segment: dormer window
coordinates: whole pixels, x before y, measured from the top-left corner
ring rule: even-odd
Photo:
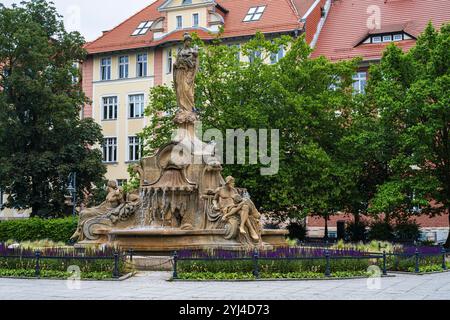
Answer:
[[[188,5],[192,4],[192,0],[183,0],[182,5]]]
[[[145,35],[149,30],[153,23],[153,21],[144,21],[139,25],[133,33],[132,36],[136,36]]]
[[[405,40],[412,39],[412,37],[407,34],[403,32],[397,32],[393,33],[387,33],[375,34],[371,35],[362,42],[362,43],[367,44],[385,43],[402,41]]]
[[[260,20],[265,10],[266,6],[259,6],[257,7],[251,7],[248,12],[243,21],[246,22],[256,21]]]
[[[393,37],[393,41],[402,41],[403,39],[403,34],[394,34]]]
[[[392,35],[384,35],[383,38],[383,42],[391,42],[392,40]]]

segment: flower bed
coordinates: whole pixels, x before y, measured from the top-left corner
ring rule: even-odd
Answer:
[[[80,271],[80,275],[82,279],[112,279],[115,265],[114,254],[115,251],[111,248],[106,248],[103,250],[85,250],[81,253],[72,248],[45,248],[39,250],[39,270],[41,278],[68,278],[74,274],[68,271],[74,268]],[[35,277],[37,262],[36,251],[22,248],[10,249],[4,244],[0,244],[0,276],[7,277]],[[126,270],[125,260],[119,258],[118,269],[119,274],[124,274]]]

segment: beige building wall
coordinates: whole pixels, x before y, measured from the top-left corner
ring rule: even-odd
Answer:
[[[208,12],[206,7],[196,8],[182,9],[175,11],[170,11],[167,13],[168,25],[168,32],[171,32],[177,29],[177,16],[181,16],[183,21],[183,28],[190,28],[194,26],[193,16],[195,13],[199,14],[199,26],[206,28],[207,26],[207,16]]]
[[[107,171],[106,178],[113,180],[129,180],[128,167],[132,163],[129,158],[129,152],[128,137],[135,136],[147,125],[148,120],[144,118],[129,119],[129,95],[143,94],[145,107],[148,105],[148,101],[149,89],[154,86],[154,50],[143,50],[133,52],[99,56],[94,59],[94,72],[92,116],[95,121],[100,124],[103,130],[103,134],[105,138],[117,138],[117,162],[113,163],[107,163]],[[116,96],[118,100],[118,112],[116,120],[106,120],[102,119],[103,98]],[[112,61],[111,80],[105,81],[100,81],[100,60],[105,57],[111,57]],[[141,53],[147,53],[147,77],[136,78],[136,67],[137,55]],[[129,57],[129,77],[126,79],[118,79],[119,75],[119,57],[126,55]]]

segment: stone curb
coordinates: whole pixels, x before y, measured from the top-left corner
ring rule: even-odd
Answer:
[[[427,275],[438,274],[442,274],[449,273],[450,271],[450,270],[445,270],[447,271],[441,271],[425,272],[419,273],[409,272],[399,271],[395,271],[389,272],[393,274],[404,275],[421,276]]]
[[[86,282],[119,282],[127,280],[133,277],[136,273],[134,271],[133,273],[129,273],[117,279],[82,279],[79,281]],[[0,276],[0,279],[24,280],[34,280],[38,281],[42,280],[61,281],[66,281],[69,279],[55,278],[46,278],[26,277],[12,277]]]

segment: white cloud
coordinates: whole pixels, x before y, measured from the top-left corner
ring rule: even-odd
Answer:
[[[155,1],[156,0],[134,0],[130,1],[116,0],[52,0],[58,11],[64,18],[65,26],[70,31],[76,30],[81,32],[87,41],[92,41],[101,35],[102,31],[109,30],[116,26],[126,19]],[[8,7],[13,3],[18,3],[22,0],[3,0],[2,3]]]

